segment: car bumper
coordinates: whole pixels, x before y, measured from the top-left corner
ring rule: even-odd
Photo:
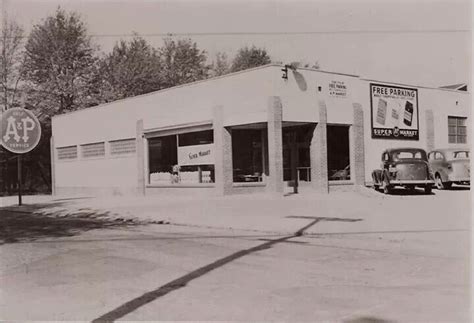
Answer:
[[[449,176],[448,179],[451,182],[470,182],[470,177],[456,176]]]
[[[392,185],[434,185],[434,180],[391,180],[390,183]]]

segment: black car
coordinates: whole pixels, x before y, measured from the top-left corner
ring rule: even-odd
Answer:
[[[423,149],[415,148],[398,148],[394,149],[388,149],[383,152],[381,156],[381,167],[372,172],[372,177],[375,189],[383,188],[384,193],[389,194],[392,188],[398,186],[413,190],[417,187],[423,187],[427,194],[431,193],[434,182],[434,178],[428,162],[427,155]]]

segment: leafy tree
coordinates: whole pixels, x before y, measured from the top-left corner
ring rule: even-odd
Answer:
[[[233,60],[231,68],[231,72],[235,72],[247,69],[264,65],[271,63],[271,59],[266,50],[252,46],[251,48],[247,47],[241,48]]]
[[[146,40],[136,35],[131,41],[121,41],[115,45],[111,53],[101,60],[98,72],[99,82],[102,81],[102,85],[94,88],[102,90],[100,95],[104,101],[109,101],[134,96],[162,89],[161,62],[158,52],[146,42]]]
[[[196,43],[191,41],[191,39],[181,39],[176,41],[170,38],[164,40],[164,45],[159,50],[162,66],[162,72],[163,84],[165,88],[204,79],[208,77],[210,66],[206,64],[207,58],[207,54],[205,51],[198,48]]]
[[[42,126],[42,137],[39,144],[24,160],[25,165],[32,164],[31,181],[42,177],[50,190],[50,175],[49,171],[50,155],[51,118],[53,115],[79,109],[90,105],[93,74],[96,64],[95,50],[92,45],[85,25],[77,13],[68,13],[58,7],[54,14],[48,17],[40,23],[34,26],[26,42],[23,69],[24,81],[23,90],[27,97],[26,104],[27,108],[34,111]]]
[[[316,69],[320,69],[320,66],[318,61],[316,61],[312,64],[302,61],[296,61],[289,64],[290,65],[295,68],[307,68]]]
[[[219,76],[224,75],[230,72],[230,63],[229,65],[227,54],[226,54],[222,52],[218,52],[215,57],[215,60],[212,64],[211,71],[211,75],[214,76]]]
[[[5,109],[18,105],[18,101],[19,97],[18,92],[18,87],[21,77],[21,65],[23,58],[23,50],[22,52],[24,30],[14,21],[6,18],[3,21],[2,28],[0,32],[0,105]]]
[[[54,15],[48,17],[40,24],[35,25],[29,36],[25,47],[26,53],[24,68],[29,87],[29,102],[41,110],[41,115],[47,118],[56,114],[78,109],[87,105],[91,83],[90,81],[93,76],[93,69],[96,60],[93,47],[85,25],[77,13],[68,13],[58,7]]]

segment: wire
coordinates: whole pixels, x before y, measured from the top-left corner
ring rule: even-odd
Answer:
[[[301,35],[324,34],[386,34],[390,33],[394,34],[399,33],[423,33],[421,34],[430,33],[466,33],[471,31],[467,29],[457,29],[449,30],[451,29],[428,30],[412,30],[408,29],[406,30],[345,30],[323,31],[306,31],[284,32],[201,32],[173,33],[158,33],[140,34],[136,33],[128,34],[92,34],[89,36],[98,38],[105,37],[132,37],[136,36],[147,37],[161,37],[192,36],[229,36],[252,35]]]
[[[89,34],[90,37],[97,38],[108,38],[129,37],[133,37],[137,36],[142,37],[179,37],[186,36],[190,37],[213,36],[244,36],[249,35],[253,36],[266,35],[270,36],[285,35],[289,36],[294,35],[307,35],[330,34],[410,34],[408,33],[417,34],[450,33],[469,33],[472,31],[468,29],[449,29],[427,30],[420,30],[406,29],[404,30],[344,30],[322,31],[305,31],[283,32],[192,32],[170,33],[149,33],[141,34],[137,33],[123,34]],[[23,36],[19,38],[26,38],[29,36]],[[10,39],[14,37],[6,37]]]

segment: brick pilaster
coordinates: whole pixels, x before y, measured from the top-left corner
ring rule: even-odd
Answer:
[[[231,130],[224,127],[223,118],[224,120],[223,107],[221,106],[215,106],[213,112],[213,126],[214,138],[215,160],[215,165],[214,169],[215,173],[215,187],[217,195],[227,195],[232,193],[233,177],[232,150],[232,135]]]
[[[327,111],[325,102],[321,100],[318,103],[319,121],[314,130],[310,148],[311,170],[311,185],[317,192],[328,193],[328,171],[327,148]]]
[[[283,194],[284,190],[283,175],[283,154],[282,131],[282,105],[280,97],[276,96],[270,96],[268,102],[267,118],[268,144],[268,154],[269,176],[267,179],[267,192],[279,194]]]
[[[356,185],[365,186],[365,159],[364,136],[364,114],[362,106],[358,103],[353,103],[353,124],[351,127],[351,142],[352,146],[351,148],[353,165],[351,165],[351,177]]]
[[[425,111],[426,125],[426,145],[427,153],[435,148],[435,140],[434,119],[434,114],[433,110],[430,109]]]
[[[143,126],[143,120],[141,119],[136,122],[136,143],[137,165],[137,191],[138,195],[145,195],[145,172],[144,153],[144,149]]]

